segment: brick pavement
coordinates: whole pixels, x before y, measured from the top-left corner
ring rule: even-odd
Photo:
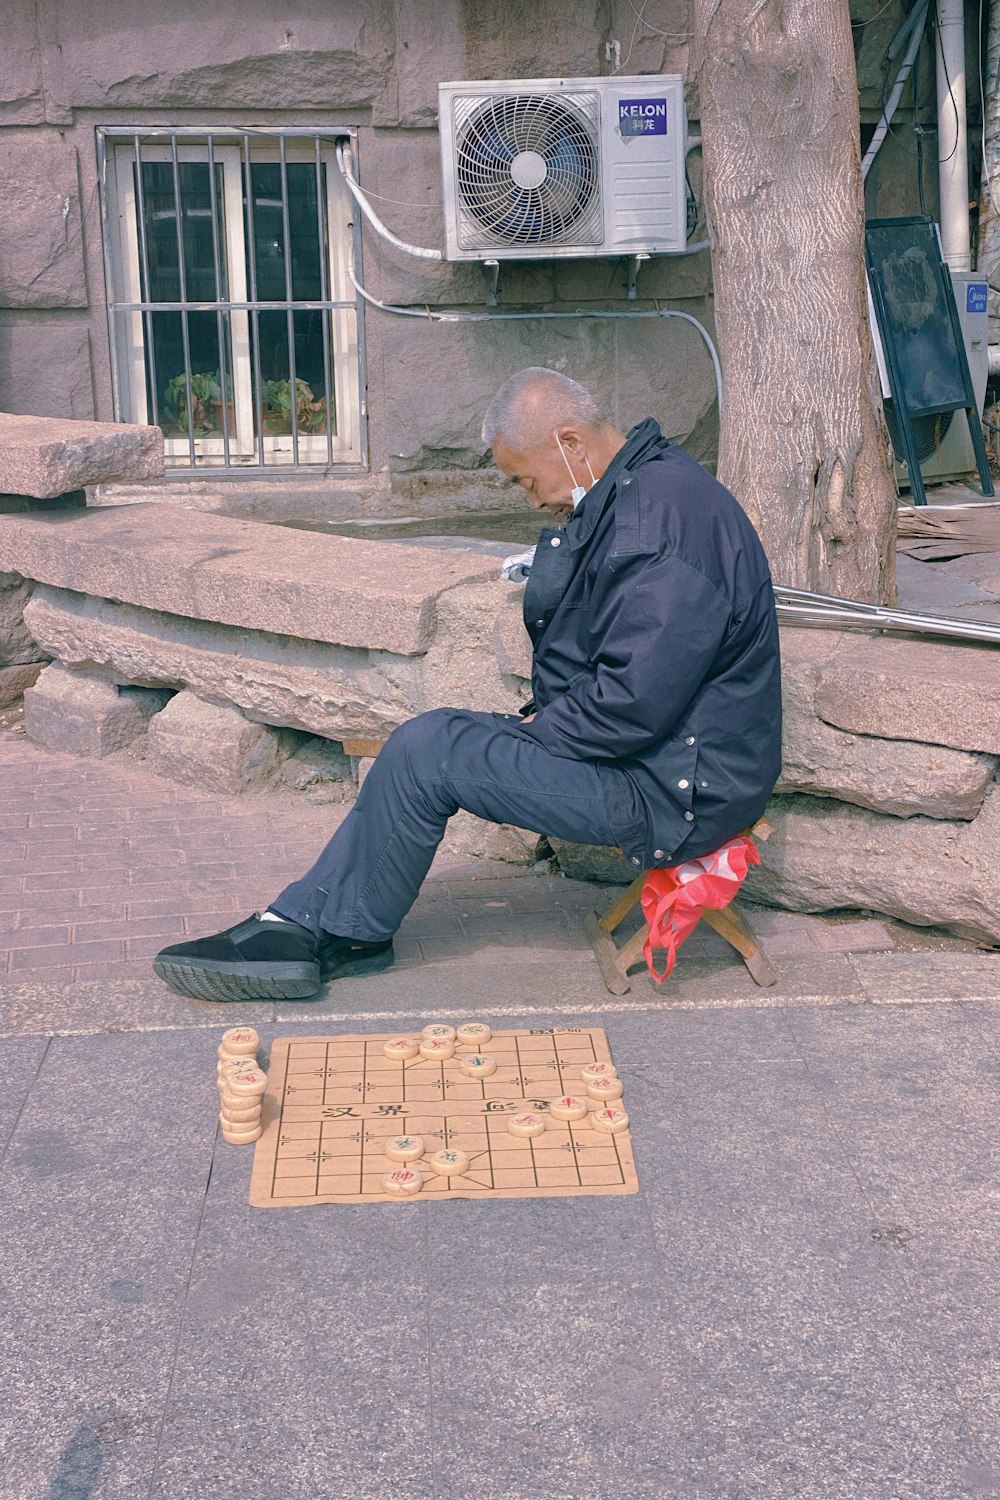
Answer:
[[[303,795],[286,790],[249,798],[219,796],[164,781],[126,753],[97,761],[50,753],[31,744],[17,721],[0,730],[0,984],[19,985],[150,977],[150,958],[166,943],[224,928],[265,904],[308,867],[345,814],[343,805],[312,805]],[[498,949],[517,948],[522,959],[588,960],[582,913],[607,899],[595,887],[569,880],[538,877],[532,870],[441,854],[397,939],[397,964],[496,964]],[[895,948],[970,948],[958,940],[880,920],[833,921],[794,913],[760,911],[753,922],[773,959],[791,962]],[[708,965],[713,973],[741,973],[741,964],[716,935],[702,926],[685,945],[685,971]],[[676,993],[687,987],[680,969],[670,988]]]
[[[224,797],[176,785],[121,754],[97,762],[44,751],[30,743],[19,726],[0,733],[0,980],[13,984],[149,977],[151,956],[169,941],[214,931],[267,904],[283,886],[307,868],[346,812],[342,805],[312,805],[300,794],[283,791],[256,797]],[[515,912],[520,934],[544,940],[544,947],[580,948],[579,906],[572,882],[521,880],[512,868],[443,857],[397,941],[397,962],[401,965],[459,957],[480,939],[499,941]],[[494,891],[490,876],[502,878],[503,892]]]

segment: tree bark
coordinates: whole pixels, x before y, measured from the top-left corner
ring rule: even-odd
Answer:
[[[984,140],[979,220],[977,270],[994,282],[1000,269],[1000,97],[996,86],[1000,69],[1000,0],[990,0],[987,29],[983,87],[985,98],[985,111],[983,124]]]
[[[700,83],[706,208],[712,249],[716,326],[726,394],[720,434],[719,476],[743,503],[761,536],[777,583],[873,602],[893,602],[896,493],[868,322],[864,269],[859,107],[848,0],[695,0],[696,31],[701,42]]]

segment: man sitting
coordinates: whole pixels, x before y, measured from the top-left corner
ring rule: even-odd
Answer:
[[[167,947],[153,961],[156,973],[179,992],[210,1000],[309,999],[329,979],[380,972],[393,962],[392,938],[418,893],[451,816],[459,809],[573,842],[620,846],[637,871],[709,853],[762,814],[780,769],[780,691],[778,633],[769,568],[758,536],[734,497],[646,418],[624,436],[608,421],[585,388],[553,370],[530,367],[509,378],[488,407],[482,433],[501,471],[522,485],[534,506],[567,518],[564,526],[542,529],[524,596],[524,620],[533,645],[532,701],[519,716],[444,707],[417,716],[393,732],[371,768],[352,810],[307,874],[286,888],[265,912],[216,935]]]

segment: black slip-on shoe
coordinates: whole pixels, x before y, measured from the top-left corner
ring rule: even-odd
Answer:
[[[292,922],[262,921],[257,913],[244,921],[218,934],[165,947],[153,960],[153,971],[173,989],[189,997],[217,1001],[280,1000],[308,999],[316,994],[322,983],[317,937],[306,929]]]
[[[362,943],[352,939],[336,937],[331,935],[321,939],[318,952],[323,984],[335,978],[356,977],[383,972],[393,965],[394,957],[392,939],[376,944]]]

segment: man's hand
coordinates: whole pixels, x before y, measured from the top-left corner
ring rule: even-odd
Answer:
[[[522,724],[531,722],[534,718],[536,714],[532,713],[521,717],[520,721]]]

